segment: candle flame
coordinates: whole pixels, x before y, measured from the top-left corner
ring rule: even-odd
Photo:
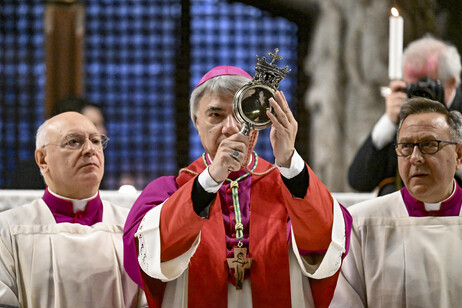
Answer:
[[[399,14],[398,10],[394,7],[392,7],[391,10],[391,14],[396,17],[400,16],[399,15]]]

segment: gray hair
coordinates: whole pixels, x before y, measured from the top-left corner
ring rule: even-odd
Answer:
[[[37,130],[36,137],[36,150],[43,147],[48,144],[49,140],[48,139],[48,133],[47,135],[49,124],[49,120],[46,120],[45,122],[41,124]],[[44,178],[44,175],[42,170],[40,167],[40,173]]]
[[[413,114],[432,113],[437,113],[442,114],[445,118],[449,126],[452,140],[450,141],[458,142],[462,142],[462,114],[458,111],[449,111],[442,103],[425,98],[421,97],[413,97],[404,104],[401,107],[399,118],[398,135],[405,119],[409,116]]]
[[[233,96],[241,87],[250,82],[250,79],[243,76],[237,75],[222,75],[210,79],[205,82],[199,86],[195,88],[191,94],[190,101],[190,117],[195,127],[197,117],[196,115],[201,98],[206,94],[220,96],[228,95]]]
[[[460,56],[455,46],[437,39],[427,34],[426,36],[413,42],[408,45],[403,54],[403,64],[408,63],[417,68],[422,68],[426,63],[428,57],[437,53],[438,61],[438,78],[444,87],[450,82],[452,78],[456,78],[456,88],[461,84],[460,76],[462,68]]]
[[[36,149],[43,147],[49,142],[47,132],[48,132],[49,120],[46,120],[45,122],[40,125],[37,131],[36,136]]]

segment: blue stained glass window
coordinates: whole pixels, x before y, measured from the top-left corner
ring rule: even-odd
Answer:
[[[185,0],[154,0],[148,1],[98,0],[85,2],[85,95],[103,107],[108,133],[111,139],[106,155],[105,189],[117,189],[122,177],[129,175],[135,179],[136,186],[141,189],[150,181],[161,175],[175,175],[177,171],[177,137],[182,128],[176,128],[177,97],[175,76],[180,60],[177,55],[180,42],[178,29]],[[45,4],[42,0],[21,1],[2,1],[0,13],[0,138],[3,144],[0,153],[0,188],[6,187],[10,174],[18,167],[20,160],[32,160],[35,146],[35,132],[39,124],[44,120],[45,64],[43,23]],[[227,64],[241,67],[253,76],[256,55],[263,56],[278,47],[284,59],[280,63],[281,67],[287,65],[293,70],[280,85],[295,112],[297,61],[297,28],[295,24],[254,7],[224,0],[190,0],[189,46],[190,66],[190,80],[185,85],[190,93],[202,75],[214,66]],[[273,160],[268,128],[261,132],[256,150],[264,159]],[[194,127],[189,123],[189,162],[204,152]]]
[[[26,2],[4,1],[0,7],[0,119],[0,139],[2,146],[0,153],[0,188],[8,187],[11,175],[18,167],[21,161],[33,161],[35,145],[35,131],[43,120],[43,114],[45,75],[43,23],[44,6],[42,1],[35,0]]]
[[[174,127],[162,127],[163,123],[174,123],[175,100],[173,96],[174,90],[175,51],[179,40],[175,37],[174,28],[175,20],[171,16],[181,16],[177,10],[181,10],[180,1],[146,1],[131,3],[124,1],[111,1],[110,5],[103,4],[99,1],[87,1],[86,58],[86,95],[100,103],[105,111],[111,143],[107,150],[105,184],[107,188],[114,189],[118,187],[120,178],[129,175],[135,179],[137,187],[142,188],[151,180],[158,176],[176,173],[175,158],[175,150]],[[162,11],[170,15],[165,16]]]

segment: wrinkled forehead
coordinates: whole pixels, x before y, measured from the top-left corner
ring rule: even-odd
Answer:
[[[222,108],[232,107],[233,100],[233,96],[226,93],[206,93],[201,99],[199,103],[199,104],[202,109],[213,108],[213,107]]]
[[[408,116],[403,122],[400,130],[398,134],[398,139],[400,140],[403,138],[409,139],[416,138],[449,138],[451,134],[450,133],[450,128],[445,118],[442,114],[432,112],[428,113],[413,114]]]

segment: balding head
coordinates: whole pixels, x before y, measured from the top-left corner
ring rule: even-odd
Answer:
[[[52,117],[47,120],[39,126],[36,136],[36,149],[43,147],[49,142],[48,137],[48,133],[49,129],[56,129],[56,122],[58,126],[70,121],[84,121],[88,119],[81,114],[77,112],[65,112]]]

